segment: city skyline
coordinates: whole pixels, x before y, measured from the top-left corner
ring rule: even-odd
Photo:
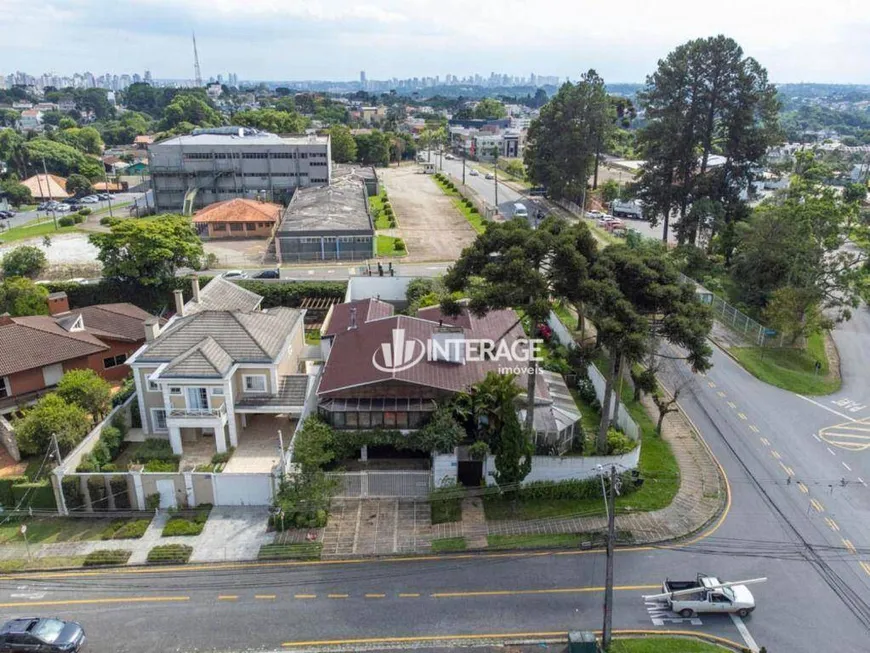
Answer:
[[[516,76],[540,69],[556,77],[573,79],[593,67],[610,83],[641,83],[655,68],[656,62],[679,44],[696,37],[724,33],[736,39],[749,55],[758,59],[774,82],[866,83],[870,76],[870,18],[848,11],[847,0],[835,0],[827,6],[824,21],[781,0],[762,4],[739,0],[726,12],[707,11],[684,0],[673,0],[652,7],[640,0],[626,0],[616,16],[609,7],[567,8],[558,0],[543,0],[532,9],[520,4],[461,3],[454,0],[403,3],[398,0],[379,0],[361,5],[344,1],[276,4],[268,0],[208,2],[204,0],[139,0],[108,5],[91,0],[76,2],[6,0],[0,8],[0,22],[16,25],[0,45],[0,58],[7,74],[15,70],[51,70],[64,61],[64,71],[104,69],[106,60],[123,70],[151,70],[161,79],[195,79],[191,31],[196,31],[203,80],[231,69],[250,80],[357,80],[362,68],[371,80],[454,74],[463,77],[474,71],[497,70]],[[789,21],[789,30],[772,30],[786,15]]]

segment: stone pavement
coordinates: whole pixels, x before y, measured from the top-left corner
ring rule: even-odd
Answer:
[[[428,502],[392,499],[369,499],[353,500],[334,500],[330,513],[329,520],[322,537],[322,558],[337,558],[355,555],[387,555],[401,553],[424,553],[431,550],[431,529],[430,510]]]
[[[193,546],[191,562],[256,560],[261,545],[273,542],[273,534],[266,532],[269,511],[267,507],[247,507],[213,507],[202,534],[195,536],[161,537],[161,531],[170,517],[168,512],[162,511],[152,520],[143,537],[138,539],[64,542],[30,545],[30,553],[34,558],[67,557],[83,556],[96,550],[116,549],[132,551],[128,564],[144,564],[150,549],[157,545],[178,543]],[[17,559],[26,559],[27,552],[23,544],[5,544],[0,547],[0,560]]]

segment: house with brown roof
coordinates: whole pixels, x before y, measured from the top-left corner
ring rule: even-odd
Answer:
[[[129,303],[101,304],[70,310],[66,294],[61,292],[49,295],[49,315],[17,317],[0,316],[0,413],[12,412],[19,406],[31,402],[56,385],[65,372],[75,369],[90,368],[109,381],[118,382],[125,378],[131,370],[125,362],[145,341],[145,321],[152,317],[149,313]]]
[[[49,174],[38,174],[20,182],[29,189],[34,200],[42,201],[46,201],[50,199],[57,200],[69,198],[71,196],[66,190],[66,179],[57,175]]]
[[[324,323],[321,333],[326,362],[317,392],[319,415],[336,429],[387,429],[410,430],[422,427],[439,403],[469,390],[491,372],[503,374],[529,364],[516,361],[527,348],[527,341],[518,315],[512,310],[494,310],[479,318],[465,308],[458,316],[444,316],[438,306],[420,309],[415,316],[394,315],[391,306],[377,300],[367,299],[335,306]],[[534,426],[536,439],[549,442],[572,437],[580,416],[561,377],[554,374],[539,374],[536,378]],[[516,382],[525,390],[526,377],[521,371]]]
[[[234,198],[209,205],[198,211],[193,217],[193,224],[202,239],[224,238],[271,238],[283,210],[280,205],[262,201],[239,198]]]

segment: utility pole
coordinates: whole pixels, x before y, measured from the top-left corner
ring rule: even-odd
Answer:
[[[498,164],[498,149],[496,145],[493,149],[494,159],[494,194],[496,215],[499,211],[498,206],[499,205],[498,198],[498,180],[497,176]]]
[[[605,651],[609,650],[612,637],[613,586],[614,581],[613,576],[614,543],[615,529],[615,498],[617,478],[616,465],[611,466],[609,491],[606,497],[608,520],[608,529],[606,551],[606,563],[602,637],[602,647]]]
[[[42,161],[46,184],[47,189],[49,197],[49,201],[52,205],[51,211],[54,223],[55,230],[59,229],[58,228],[56,215],[56,211],[53,207],[53,198],[51,193],[50,182],[48,175],[47,170],[46,162],[44,157],[42,157]],[[38,173],[37,178],[38,180]]]
[[[464,150],[463,148],[462,157],[462,183],[464,187],[466,180],[465,173],[466,175],[466,159]]]
[[[105,191],[109,198],[108,200],[109,218],[113,217],[112,211],[111,200],[111,193],[109,187],[109,183],[105,163],[101,161],[104,175]]]

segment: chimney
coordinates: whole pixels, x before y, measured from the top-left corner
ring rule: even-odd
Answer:
[[[199,281],[198,276],[194,275],[192,279],[192,298],[195,303],[200,303],[200,292]]]
[[[53,316],[58,314],[70,311],[68,298],[65,292],[61,292],[51,293],[48,297],[48,304],[49,314]]]
[[[350,308],[350,319],[348,327],[348,330],[357,329],[357,309],[355,306]]]
[[[156,317],[150,317],[144,321],[145,337],[146,342],[153,342],[159,335],[160,331],[159,322]]]
[[[175,289],[173,295],[174,293],[175,310],[177,315],[184,318],[184,302],[182,290],[178,289]]]

